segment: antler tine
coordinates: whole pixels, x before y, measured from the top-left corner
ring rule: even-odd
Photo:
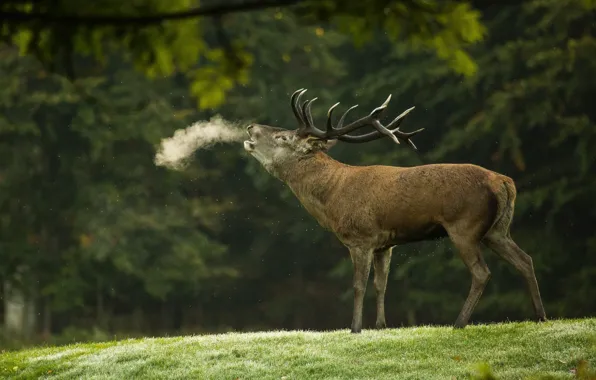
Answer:
[[[373,121],[372,119],[372,124],[378,132],[382,134],[391,138],[396,144],[400,144],[399,140],[398,139],[393,133],[394,132],[390,130],[383,126],[378,120],[374,119]]]
[[[301,109],[302,117],[305,121],[305,126],[299,129],[298,133],[302,135],[311,135],[320,138],[325,138],[325,132],[322,131],[315,127],[311,112],[311,103],[318,99],[317,97],[313,98],[313,99],[305,101],[302,105]]]
[[[300,108],[301,116],[304,121],[304,128],[302,128],[302,130],[307,131],[310,127],[309,121],[307,117],[306,116],[306,112],[305,114],[307,104],[309,103],[309,100],[307,100],[303,102]]]
[[[387,129],[394,128],[389,130],[395,138],[404,140],[408,142],[416,151],[418,149],[411,139],[411,137],[415,135],[424,130],[424,128],[419,129],[415,131],[409,132],[403,132],[399,130],[399,126],[402,122],[408,113],[416,107],[412,107],[405,111],[393,120],[389,125]],[[354,136],[346,135],[338,136],[337,139],[344,142],[353,143],[363,143],[373,141],[383,137],[385,135],[378,130],[362,135]]]
[[[311,104],[319,98],[316,97],[307,102],[305,107],[303,110],[303,114],[306,120],[308,120],[308,125],[311,129],[312,128],[314,127],[314,123],[313,118],[311,112]]]
[[[304,101],[301,106],[300,106],[298,102],[300,101],[300,95],[297,100],[297,108],[301,118],[303,121],[303,123],[298,129],[299,134],[305,134],[309,127],[308,124],[308,119],[305,118],[304,114],[304,110],[308,101],[308,100]]]
[[[380,106],[376,108],[372,111],[371,112],[369,116],[372,117],[378,118],[383,111],[386,110],[387,107],[391,99],[392,95],[390,94],[384,103]]]
[[[400,127],[399,126],[407,114],[415,108],[416,107],[411,107],[403,112],[394,119],[387,127],[389,129],[396,127]]]
[[[392,121],[387,127],[387,128],[391,130],[393,134],[397,137],[407,141],[414,149],[417,149],[415,145],[410,138],[420,132],[424,130],[424,128],[415,131],[409,132],[404,132],[400,131],[399,127],[405,118],[406,115],[416,107],[411,107],[403,112]]]
[[[309,101],[310,100],[305,100],[300,107],[301,116],[304,118],[304,113],[306,105]],[[307,121],[305,118],[305,122]]]
[[[292,94],[291,99],[291,107],[294,114],[296,118],[300,125],[304,125],[304,121],[297,107],[297,102],[298,104],[300,97],[308,90],[304,89],[298,89]]]
[[[364,143],[376,140],[385,136],[380,134],[377,130],[363,135],[355,136],[345,135],[336,137],[340,141],[350,143]],[[408,142],[413,148],[417,150],[417,147],[409,137],[422,131],[424,128],[407,133],[408,137],[399,137]]]
[[[345,127],[343,127],[343,123],[349,111],[357,107],[358,105],[353,106],[347,110],[345,112],[338,123],[336,130],[337,135],[341,135],[349,132],[366,125],[370,124],[371,120],[377,119],[383,111],[387,108],[388,104],[391,99],[391,93],[383,104],[372,111],[369,115],[358,120],[352,123]]]
[[[381,133],[393,139],[397,143],[399,144],[399,140],[385,127],[380,123],[378,119],[381,113],[386,109],[391,98],[390,94],[382,105],[376,108],[368,115],[351,123],[344,127],[343,122],[348,112],[357,106],[352,107],[346,111],[338,123],[338,127],[332,131],[328,133],[327,138],[335,137],[344,135],[354,130],[368,125],[372,126]]]
[[[332,121],[332,116],[333,110],[341,103],[339,102],[330,107],[327,114],[327,118],[326,129],[327,133],[329,133],[333,130]]]
[[[347,109],[341,117],[337,125],[336,130],[343,128],[343,124],[346,117],[349,112],[354,109],[358,107],[357,103],[356,105],[353,106]]]

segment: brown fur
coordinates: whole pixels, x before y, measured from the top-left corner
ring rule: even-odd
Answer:
[[[536,315],[539,320],[546,319],[532,265],[532,260],[512,240],[509,233],[516,194],[515,185],[511,178],[472,164],[436,164],[411,167],[375,166],[352,166],[336,161],[323,152],[335,143],[297,136],[294,132],[266,126],[258,125],[248,129],[252,140],[245,142],[245,148],[258,159],[269,172],[288,185],[308,212],[325,228],[333,232],[350,251],[354,267],[354,307],[351,332],[360,332],[362,324],[362,305],[371,265],[375,269],[374,283],[377,294],[377,328],[385,327],[384,298],[392,249],[396,245],[448,236],[457,248],[460,256],[472,275],[472,285],[463,307],[455,323],[455,327],[465,327],[490,277],[490,272],[481,255],[481,241],[516,267],[524,276],[528,285]]]

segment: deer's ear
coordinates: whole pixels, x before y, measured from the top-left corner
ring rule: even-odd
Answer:
[[[317,137],[311,136],[307,136],[304,141],[307,145],[308,146],[307,150],[312,150],[327,151],[337,143],[337,139],[327,140],[321,139]]]
[[[314,148],[318,150],[326,151],[330,149],[336,144],[338,140],[334,139],[329,140],[325,140],[316,138],[312,138],[314,139],[309,140],[309,142],[313,148]]]
[[[337,144],[338,140],[336,139],[332,139],[330,140],[322,141],[323,145],[324,143],[324,147],[323,149],[327,151]]]

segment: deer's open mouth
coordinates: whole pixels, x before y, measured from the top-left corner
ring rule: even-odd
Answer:
[[[245,141],[244,142],[244,147],[246,151],[250,152],[254,150],[255,145],[256,141],[254,140],[252,134],[251,136],[250,129],[251,129],[250,126],[247,130],[247,135],[248,133],[249,139]]]
[[[245,141],[244,142],[244,149],[249,152],[255,151],[254,150],[254,146],[255,142],[251,140],[247,140]]]

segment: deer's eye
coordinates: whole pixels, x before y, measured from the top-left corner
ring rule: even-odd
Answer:
[[[274,137],[278,140],[285,141],[287,140],[286,136],[282,135],[281,135]]]

